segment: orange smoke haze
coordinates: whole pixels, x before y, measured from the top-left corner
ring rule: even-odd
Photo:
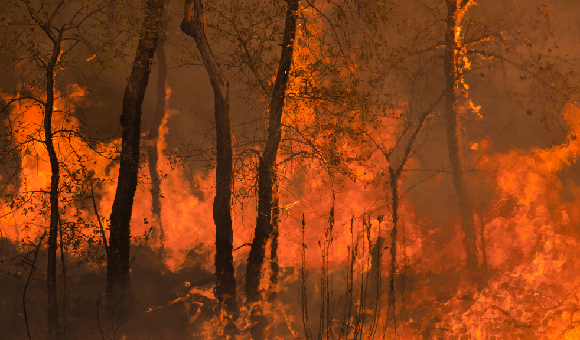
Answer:
[[[575,308],[580,305],[577,248],[580,188],[574,184],[563,185],[559,173],[576,162],[580,151],[580,109],[569,103],[564,114],[569,130],[565,143],[548,148],[511,151],[505,154],[488,153],[489,141],[483,140],[471,146],[469,152],[479,153],[478,168],[489,174],[486,185],[494,189],[496,196],[478,218],[484,237],[486,250],[478,255],[486,258],[488,272],[497,274],[488,287],[478,294],[474,303],[462,313],[451,313],[437,324],[450,330],[448,337],[468,334],[474,339],[488,339],[489,335],[507,331],[498,320],[504,320],[509,309],[512,318],[523,325],[542,321],[541,331],[551,339],[577,339]],[[379,235],[388,239],[391,228],[390,209],[383,185],[386,164],[381,153],[376,150],[369,155],[368,162],[348,165],[351,177],[337,174],[332,186],[328,185],[328,172],[321,164],[322,160],[302,161],[299,167],[290,161],[278,167],[289,186],[281,189],[281,215],[279,256],[281,268],[299,266],[301,259],[301,220],[304,212],[307,256],[306,266],[319,269],[323,245],[329,223],[330,210],[334,207],[335,219],[329,256],[330,271],[339,273],[354,242],[368,239],[366,253],[355,260],[356,272],[369,271],[370,256],[368,251]],[[99,144],[93,150],[73,132],[80,130],[80,123],[74,114],[75,107],[85,99],[84,89],[72,84],[66,98],[58,96],[53,126],[56,150],[63,169],[61,193],[64,221],[76,221],[81,217],[86,223],[81,231],[86,235],[95,235],[97,226],[94,212],[74,203],[74,196],[82,190],[81,177],[88,176],[102,183],[95,191],[100,215],[106,220],[110,213],[115,190],[117,165],[102,155],[114,156],[119,147],[119,140]],[[215,235],[212,213],[215,173],[195,174],[193,182],[204,194],[195,196],[192,182],[186,179],[181,166],[172,162],[163,151],[166,147],[167,121],[177,111],[168,109],[159,130],[159,170],[161,174],[162,225],[165,233],[166,263],[173,271],[181,267],[189,250],[202,244],[210,256],[203,266],[211,272]],[[19,210],[2,201],[2,235],[13,240],[32,239],[47,228],[48,220],[44,206],[46,191],[50,183],[50,169],[42,138],[42,108],[32,101],[22,100],[13,108],[4,124],[11,129],[15,144],[20,144],[21,174],[18,188],[20,196],[29,199]],[[448,221],[445,226],[455,231],[451,237],[443,238],[444,248],[439,248],[430,240],[442,233],[441,228],[431,228],[429,218],[416,211],[407,196],[403,196],[401,204],[401,228],[399,268],[413,268],[417,272],[433,275],[458,270],[465,256],[461,240],[463,236],[457,221]],[[151,214],[150,178],[143,171],[136,195],[131,224],[133,237],[143,237],[155,222]],[[244,206],[236,203],[234,213],[234,249],[251,241],[255,216],[255,201]],[[371,135],[379,145],[392,146],[395,129],[386,118]],[[342,154],[353,156],[361,152],[345,137],[338,135],[335,142]],[[437,293],[425,288],[410,292],[422,301],[437,298]],[[246,259],[247,247],[235,251],[235,261],[240,263]],[[306,126],[309,120],[304,108],[301,117],[291,117]],[[454,301],[443,307],[461,311],[460,301]],[[361,217],[370,218],[370,228],[364,230]],[[290,187],[299,182],[299,195]],[[378,215],[385,215],[379,231]],[[416,160],[411,160],[408,167],[416,166]],[[355,222],[351,234],[351,220],[354,216]],[[310,180],[303,180],[306,172]],[[563,190],[568,198],[562,199]]]

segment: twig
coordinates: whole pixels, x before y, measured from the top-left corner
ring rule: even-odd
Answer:
[[[128,297],[128,295],[124,295],[126,296],[121,297],[115,304],[111,311],[110,316],[111,327],[113,331],[113,340],[116,340],[116,334],[123,324],[130,320],[128,318],[119,323],[119,324],[116,328],[114,325],[114,314],[116,309],[124,299]]]
[[[95,188],[91,187],[91,196],[93,204],[93,206],[99,225],[104,247],[107,254],[108,256],[108,252],[109,248],[105,232],[97,206],[94,193],[94,189]]]
[[[101,335],[102,340],[105,340],[105,335],[108,339],[112,339],[109,336],[102,331],[101,323],[100,318],[100,309],[99,311],[100,303],[100,291],[98,292],[97,311],[97,316],[99,328],[99,331]]]
[[[509,321],[514,327],[519,328],[530,328],[532,327],[531,323],[525,322],[521,322],[513,317],[513,316],[503,309],[495,305],[492,305],[487,308],[496,310],[500,312],[506,317],[510,320]]]
[[[247,246],[251,246],[253,244],[251,243],[247,243],[243,244],[238,247],[232,250],[234,251],[238,250],[243,247]]]

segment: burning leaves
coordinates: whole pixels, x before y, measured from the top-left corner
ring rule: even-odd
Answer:
[[[507,62],[494,53],[484,54],[485,44],[504,42],[504,32],[468,42],[479,22],[465,14],[474,1],[454,1],[462,5],[451,18],[457,24],[449,30],[453,53],[452,100],[456,160],[465,162],[455,172],[465,178],[464,189],[474,203],[465,210],[473,219],[470,250],[466,251],[465,232],[455,204],[464,202],[453,195],[447,151],[428,147],[444,140],[440,102],[431,93],[447,93],[433,68],[441,66],[442,43],[432,50],[407,52],[408,45],[432,44],[445,7],[428,5],[428,14],[439,21],[417,26],[425,36],[386,56],[384,64],[361,54],[369,31],[360,31],[361,36],[341,36],[332,24],[343,25],[353,21],[356,11],[313,2],[290,14],[297,15],[296,56],[287,72],[289,87],[281,122],[279,155],[273,159],[279,177],[279,238],[264,244],[279,267],[267,268],[259,278],[257,293],[278,297],[242,307],[236,321],[216,311],[220,308],[213,278],[195,281],[200,274],[212,276],[216,237],[212,201],[216,193],[216,170],[193,170],[168,155],[175,147],[166,141],[188,117],[170,95],[172,90],[163,82],[158,85],[164,115],[141,145],[151,149],[147,159],[156,158],[157,177],[146,174],[149,163],[142,163],[131,223],[132,245],[131,270],[137,281],[147,277],[154,283],[139,290],[140,295],[157,301],[139,306],[152,325],[157,317],[176,314],[182,333],[197,338],[235,337],[248,338],[258,323],[268,338],[331,337],[337,338],[464,339],[576,339],[580,334],[580,286],[578,258],[580,182],[575,174],[580,147],[580,114],[571,91],[563,95],[568,103],[561,123],[568,131],[557,144],[499,151],[501,141],[472,126],[489,120],[489,111],[503,108],[483,104],[476,80],[495,83],[493,69],[485,69],[486,77],[468,78],[470,70],[482,75],[482,62]],[[76,110],[85,109],[92,94],[73,84],[56,96],[54,123],[55,148],[64,170],[61,186],[61,223],[70,256],[76,258],[92,252],[86,261],[97,278],[104,256],[100,239],[109,237],[108,220],[101,217],[102,231],[93,211],[110,216],[121,140],[85,141],[87,129]],[[18,154],[18,179],[11,183],[2,199],[1,236],[31,245],[47,226],[46,194],[51,178],[46,149],[42,141],[42,111],[37,100],[20,100],[3,123]],[[253,129],[248,137],[236,130],[233,153],[237,172],[231,182],[235,194],[232,200],[233,234],[231,238],[237,292],[244,291],[243,271],[256,217],[255,180],[256,155],[262,142]],[[247,48],[243,63],[253,64],[252,74],[267,74],[275,58],[268,59],[254,39],[259,29],[251,28],[248,40],[243,30],[235,31],[237,47]],[[210,21],[223,14],[213,2],[202,15],[203,32],[216,39],[230,28],[225,17],[219,18],[223,32],[213,36]],[[464,262],[470,256],[476,260],[488,285],[477,288],[466,277]],[[160,242],[151,238],[153,229],[164,227],[163,256],[152,255]],[[522,117],[534,119],[537,107],[522,106]],[[541,5],[534,15],[545,19],[556,14]],[[390,64],[388,72],[406,75],[365,74]],[[150,206],[156,198],[163,213],[155,217]],[[159,322],[140,331],[153,337]],[[265,104],[261,79],[257,106]],[[268,278],[278,269],[280,278],[275,286]],[[374,4],[366,3],[359,11],[371,14]],[[400,84],[413,77],[409,90]],[[229,4],[235,14],[243,4]],[[424,72],[436,74],[433,78],[420,78]],[[366,85],[357,77],[375,79]],[[424,209],[419,200],[438,209]],[[429,52],[429,58],[411,58]],[[487,56],[481,60],[469,56],[473,54]],[[335,46],[324,39],[337,38]],[[231,67],[220,58],[222,68]],[[401,56],[413,59],[407,65]],[[426,102],[431,109],[422,114]],[[379,44],[388,45],[384,35]],[[534,48],[528,39],[525,48]],[[269,27],[268,36],[277,35]],[[416,85],[424,80],[429,86]],[[236,302],[242,306],[243,295]]]

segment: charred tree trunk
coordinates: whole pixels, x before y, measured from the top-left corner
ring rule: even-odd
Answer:
[[[396,303],[395,288],[395,277],[397,265],[397,247],[396,243],[398,230],[398,207],[399,203],[398,196],[398,181],[403,165],[396,170],[389,166],[392,208],[392,220],[393,226],[391,232],[391,241],[390,250],[391,260],[389,274],[389,284],[388,315],[392,315],[393,325],[395,331],[397,326],[396,321],[396,308],[395,301]],[[393,314],[390,314],[391,310]]]
[[[163,253],[165,236],[161,218],[161,190],[160,188],[161,178],[158,167],[158,156],[161,151],[158,144],[159,134],[159,130],[165,114],[166,106],[167,68],[166,56],[164,47],[165,45],[165,35],[168,25],[168,20],[162,20],[160,29],[161,31],[157,41],[157,45],[156,54],[158,62],[157,95],[156,109],[150,126],[148,135],[149,143],[147,152],[148,154],[148,160],[149,172],[151,180],[151,194],[152,198],[151,211],[155,220],[152,226],[152,239],[154,247],[159,247],[160,253]],[[165,7],[169,6],[170,0],[165,0]]]
[[[137,51],[123,99],[123,107],[120,119],[122,127],[122,146],[118,181],[110,219],[110,229],[109,248],[107,260],[107,302],[109,311],[131,294],[131,286],[129,273],[130,251],[130,224],[133,202],[138,179],[140,131],[142,112],[141,108],[149,78],[152,60],[155,51],[163,5],[163,0],[147,0],[145,10],[145,16],[138,43]],[[122,302],[117,309],[121,318],[126,314],[126,302]]]
[[[216,295],[220,304],[224,305],[231,318],[237,318],[238,312],[236,297],[236,283],[233,262],[233,236],[231,210],[231,202],[233,179],[233,161],[232,140],[230,128],[229,105],[229,84],[224,81],[208,42],[205,33],[205,13],[201,0],[186,0],[184,18],[181,24],[181,28],[184,33],[194,38],[210,80],[214,93],[214,110],[216,125],[217,163],[216,170],[216,195],[213,205],[213,217],[216,228],[216,247],[215,264],[217,280],[216,289]],[[192,19],[192,5],[194,9],[194,14]]]
[[[50,222],[48,244],[48,265],[47,269],[48,327],[49,339],[62,339],[62,333],[59,321],[59,314],[57,296],[57,284],[56,280],[57,272],[57,240],[60,220],[58,204],[59,200],[59,164],[55,148],[53,143],[52,124],[52,118],[54,110],[54,82],[55,70],[61,51],[62,31],[59,36],[53,40],[54,45],[51,57],[47,65],[46,75],[47,85],[46,83],[47,96],[44,108],[44,131],[45,143],[50,162],[51,170],[50,209]]]
[[[269,299],[270,302],[274,301],[277,297],[277,290],[279,270],[278,256],[277,252],[278,248],[279,224],[280,220],[280,212],[278,190],[278,181],[276,177],[274,180],[273,199],[271,233],[270,260],[270,271],[271,269],[270,283],[269,292],[270,290]]]
[[[266,243],[272,232],[273,218],[272,214],[274,198],[273,194],[276,178],[275,170],[276,164],[276,158],[281,138],[281,125],[287,84],[292,63],[297,22],[297,13],[299,0],[286,0],[288,5],[286,15],[284,36],[282,44],[282,50],[275,82],[271,98],[268,125],[268,137],[264,151],[259,159],[258,172],[258,215],[256,223],[255,233],[247,263],[245,291],[248,305],[260,301],[261,297],[259,286],[265,254]]]
[[[60,246],[61,268],[62,287],[63,292],[62,301],[62,332],[65,339],[67,338],[67,329],[68,325],[67,320],[67,297],[68,293],[67,276],[67,268],[65,258],[65,245],[63,239],[63,230],[62,225],[63,224],[59,223],[59,242]]]
[[[445,117],[449,158],[452,170],[453,181],[459,206],[462,229],[465,235],[463,241],[466,253],[466,268],[471,281],[481,284],[477,255],[475,224],[472,209],[463,174],[460,152],[460,127],[458,113],[459,86],[462,75],[462,68],[459,64],[459,54],[461,46],[460,35],[461,21],[471,2],[467,0],[447,0],[448,13],[447,18],[446,47],[444,61],[444,68],[446,80]]]
[[[389,152],[383,151],[384,156],[389,163],[388,169],[389,175],[389,182],[390,188],[384,190],[389,191],[391,196],[392,216],[393,226],[391,232],[391,241],[390,250],[391,260],[389,274],[390,275],[389,282],[388,318],[392,310],[392,318],[394,327],[396,333],[396,311],[395,278],[397,266],[397,243],[399,211],[398,181],[407,162],[411,154],[414,145],[428,117],[443,99],[448,92],[444,91],[433,104],[420,114],[419,119],[415,127],[405,145],[402,159],[398,167],[393,167],[392,150]],[[377,244],[384,242],[379,237]],[[380,258],[381,254],[379,252],[376,257]],[[378,252],[381,251],[379,246]]]

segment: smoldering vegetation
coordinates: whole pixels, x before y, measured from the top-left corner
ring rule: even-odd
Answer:
[[[580,333],[579,312],[580,178],[577,160],[580,155],[580,130],[577,4],[569,1],[421,1],[190,1],[190,19],[182,1],[166,1],[154,58],[140,111],[140,149],[137,187],[131,207],[128,279],[130,293],[107,302],[111,209],[114,204],[124,127],[120,122],[125,90],[134,62],[142,25],[147,25],[145,5],[156,1],[44,1],[1,2],[0,113],[0,339],[576,339]],[[232,216],[232,238],[216,233],[218,144],[226,139],[217,129],[215,101],[207,61],[217,66],[219,89],[228,88],[229,126],[232,147],[230,197],[222,201],[222,222]],[[53,249],[49,250],[51,168],[46,150],[46,60],[54,63],[54,110],[51,125],[61,175],[58,190],[59,223],[53,223]],[[59,334],[49,334],[54,321],[48,307],[49,251],[55,260]],[[249,299],[246,283],[251,248],[260,260],[258,292]],[[231,265],[236,300],[225,307],[223,269]],[[61,50],[38,17],[54,22],[49,32],[68,31]],[[270,219],[257,228],[261,196],[269,199],[264,209]],[[268,171],[259,171],[267,145],[277,150],[269,156]],[[216,236],[226,240],[226,251],[216,248]],[[196,37],[211,47],[201,55]],[[61,23],[87,15],[77,26]],[[228,261],[216,270],[216,256]]]
[[[104,250],[97,246],[84,256],[66,256],[68,268],[67,281],[67,290],[59,291],[59,298],[66,302],[63,306],[63,323],[67,337],[71,339],[115,339],[128,338],[151,339],[178,339],[189,338],[200,324],[212,318],[216,302],[212,299],[196,291],[211,292],[211,288],[215,283],[215,274],[200,268],[196,263],[201,257],[192,249],[181,270],[171,271],[148,246],[134,246],[131,272],[135,297],[134,311],[129,319],[119,322],[105,312],[105,295],[106,269],[103,262]],[[2,268],[2,335],[11,339],[44,338],[46,316],[46,274],[42,268],[46,268],[46,250],[33,245],[28,250],[23,252],[11,241],[4,238],[2,242],[1,264]],[[62,276],[58,283],[62,285]]]

